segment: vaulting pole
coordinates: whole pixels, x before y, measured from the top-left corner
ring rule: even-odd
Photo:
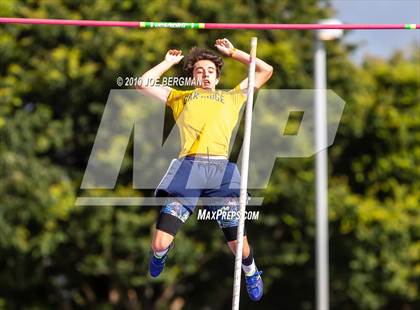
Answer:
[[[248,176],[249,158],[251,134],[252,114],[253,99],[254,95],[255,75],[256,50],[257,48],[257,37],[252,37],[251,42],[250,61],[248,75],[248,81],[247,98],[245,114],[245,129],[242,149],[240,195],[240,211],[239,222],[237,232],[237,242],[235,260],[234,278],[232,310],[239,310],[242,264],[242,259],[243,239],[245,220],[245,214],[247,199],[247,188]]]

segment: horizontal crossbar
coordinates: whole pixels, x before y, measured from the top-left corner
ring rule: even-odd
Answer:
[[[12,18],[0,17],[0,24],[21,24],[44,25],[61,25],[99,27],[119,27],[142,28],[164,28],[187,29],[239,29],[262,30],[308,30],[331,29],[345,29],[349,30],[354,29],[370,30],[375,29],[420,29],[420,24],[258,24],[236,23],[191,23],[169,22],[147,22],[125,21],[110,21],[88,20],[45,19],[23,18]]]

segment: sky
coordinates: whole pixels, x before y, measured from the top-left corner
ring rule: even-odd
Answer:
[[[332,5],[336,9],[337,13],[336,17],[344,23],[415,23],[420,24],[420,0],[332,0]],[[366,54],[384,57],[390,57],[396,49],[406,49],[409,45],[415,43],[418,47],[420,44],[420,30],[355,30],[345,36],[345,41],[354,43],[359,43],[359,48],[352,56],[353,61],[360,63]]]

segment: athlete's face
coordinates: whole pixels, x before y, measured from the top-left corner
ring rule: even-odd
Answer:
[[[197,87],[205,89],[214,90],[219,81],[217,77],[217,72],[215,64],[212,61],[208,60],[198,60],[194,65],[193,75],[194,79],[198,81]]]

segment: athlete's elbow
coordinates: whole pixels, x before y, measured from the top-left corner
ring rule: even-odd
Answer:
[[[262,79],[264,82],[264,83],[268,81],[271,77],[273,73],[273,67],[271,65],[267,65],[266,69],[265,67],[264,69],[261,73]]]
[[[266,64],[264,67],[259,70],[258,74],[259,74],[265,78],[268,79],[272,76],[274,69],[271,65]]]
[[[272,76],[274,69],[271,65],[267,65],[267,68],[265,70],[266,75],[268,79]]]
[[[262,87],[271,77],[273,73],[273,67],[269,65],[267,67],[257,73],[256,74],[256,86],[258,89]]]

